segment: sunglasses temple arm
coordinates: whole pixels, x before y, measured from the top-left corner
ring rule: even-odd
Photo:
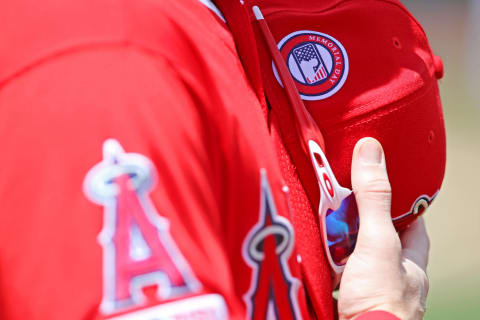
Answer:
[[[322,150],[325,150],[325,142],[320,130],[310,115],[301,99],[297,88],[287,67],[286,62],[279,51],[274,38],[258,6],[253,6],[252,9],[256,18],[263,36],[279,74],[281,80],[286,91],[288,99],[292,107],[295,116],[297,133],[301,139],[303,149],[308,155],[309,153],[308,141],[313,140],[321,146]]]

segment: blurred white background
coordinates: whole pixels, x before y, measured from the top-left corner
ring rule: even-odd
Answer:
[[[430,288],[427,313],[424,319],[480,319],[480,136],[480,0],[402,0],[424,27],[434,52],[443,58],[446,73],[440,83],[447,133],[447,166],[445,180],[440,194],[426,214],[426,221],[432,244],[429,268]]]

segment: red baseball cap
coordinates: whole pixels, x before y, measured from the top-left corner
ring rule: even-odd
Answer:
[[[364,137],[373,137],[380,141],[385,151],[388,172],[393,191],[392,214],[397,229],[402,229],[418,217],[437,195],[443,179],[446,159],[445,130],[437,81],[443,76],[442,60],[433,54],[424,31],[419,23],[398,0],[319,1],[261,0],[248,3],[260,7],[287,65],[305,105],[322,132],[325,140],[326,153],[333,171],[341,185],[351,188],[350,173],[353,148],[357,141]],[[294,153],[304,153],[298,143],[291,113],[286,112],[288,100],[268,50],[259,31],[255,29],[265,96],[275,113],[282,132],[282,137],[293,159],[302,159]],[[318,203],[318,186],[310,165],[306,159],[295,163],[300,176],[303,184],[312,202]]]

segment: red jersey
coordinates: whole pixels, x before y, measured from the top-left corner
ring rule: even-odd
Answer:
[[[295,318],[308,317],[307,302],[295,246],[295,234],[287,202],[288,192],[280,170],[263,109],[245,75],[229,31],[219,17],[198,1],[136,2],[102,1],[87,2],[67,1],[59,5],[54,1],[43,2],[19,1],[3,3],[0,18],[3,37],[0,58],[2,160],[0,233],[2,238],[0,261],[1,319],[89,319],[129,315],[134,319],[154,319],[147,311],[164,316],[177,308],[177,318],[209,313],[221,319],[227,310],[232,318],[244,318],[248,312],[256,318],[275,311]],[[317,277],[324,280],[326,293],[330,291],[328,270],[320,249]],[[325,300],[318,317],[331,318],[331,300]],[[179,299],[196,299],[179,306],[171,302]]]
[[[0,4],[0,133],[1,138],[0,223],[0,319],[215,319],[234,318],[333,319],[331,278],[314,213],[281,139],[275,119],[271,119],[255,77],[245,74],[234,40],[221,15],[196,0],[133,1],[43,1],[19,0]]]

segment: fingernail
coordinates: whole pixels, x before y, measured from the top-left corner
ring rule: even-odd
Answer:
[[[363,163],[368,164],[380,164],[382,161],[383,151],[380,145],[377,141],[370,139],[366,139],[360,147],[359,154],[360,159]]]

